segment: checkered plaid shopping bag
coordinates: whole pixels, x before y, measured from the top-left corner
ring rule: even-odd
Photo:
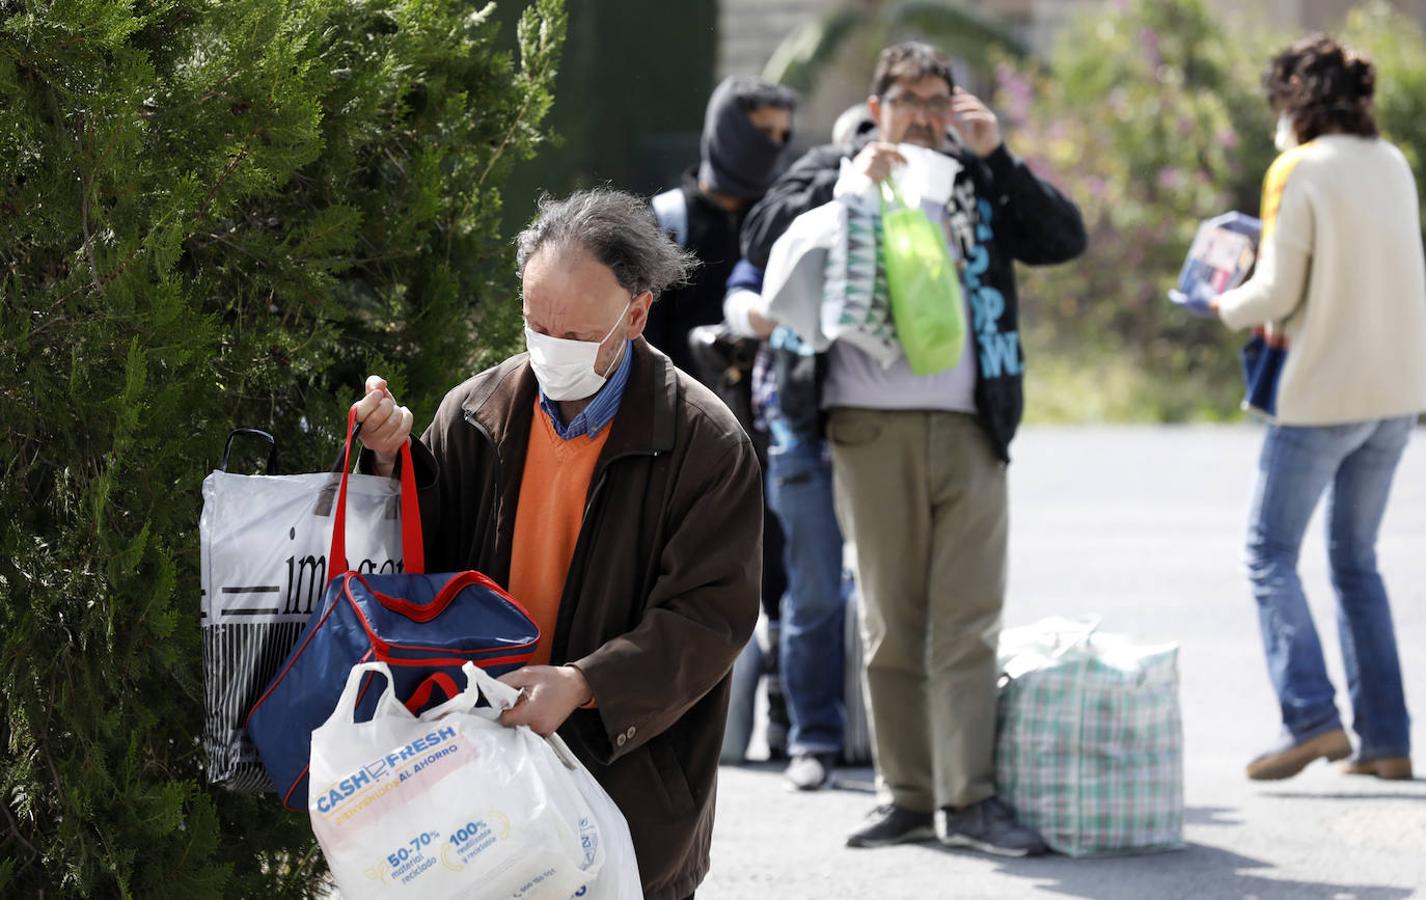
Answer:
[[[999,646],[1001,677],[996,754],[997,791],[1025,824],[1038,830],[1052,849],[1073,856],[1182,848],[1183,796],[1182,724],[1178,698],[1177,645],[1142,646],[1118,635],[1099,633],[1095,624],[1050,618],[1033,625],[1004,631]]]

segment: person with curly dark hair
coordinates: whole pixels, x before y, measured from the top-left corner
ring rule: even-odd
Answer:
[[[1328,553],[1338,609],[1339,631],[1358,743],[1347,772],[1394,779],[1411,777],[1409,720],[1387,591],[1376,564],[1375,546],[1395,470],[1426,401],[1426,274],[1415,180],[1402,152],[1380,137],[1371,109],[1377,75],[1370,60],[1321,34],[1294,43],[1272,59],[1263,78],[1269,102],[1280,116],[1276,142],[1282,152],[1266,174],[1262,205],[1262,250],[1254,276],[1213,305],[1230,328],[1265,328],[1268,344],[1287,349],[1276,387],[1276,409],[1262,449],[1247,546],[1248,572],[1258,609],[1270,675],[1280,703],[1283,732],[1277,744],[1248,763],[1247,776],[1258,781],[1291,777],[1319,758],[1338,760],[1352,755],[1296,566],[1304,532],[1321,495],[1327,494]]]
[[[1328,133],[1344,134],[1373,138],[1379,135],[1371,108],[1375,85],[1375,67],[1367,58],[1344,47],[1328,36],[1317,34],[1300,40],[1273,58],[1262,77],[1269,102],[1279,114],[1278,149],[1283,151],[1298,143],[1306,143]]]

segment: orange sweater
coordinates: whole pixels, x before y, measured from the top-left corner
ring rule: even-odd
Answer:
[[[516,515],[508,591],[529,611],[543,635],[529,665],[548,665],[566,577],[582,524],[584,508],[596,462],[612,428],[605,426],[597,437],[582,435],[569,440],[561,439],[536,398]]]

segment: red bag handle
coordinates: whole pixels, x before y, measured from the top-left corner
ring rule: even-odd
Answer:
[[[386,608],[418,623],[428,623],[443,614],[464,587],[474,584],[489,586],[493,583],[479,572],[468,570],[456,574],[442,587],[429,604],[421,605],[405,599],[372,591],[376,599]]]
[[[409,438],[400,449],[401,483],[401,519],[404,573],[423,574],[425,570],[423,537],[413,461]],[[348,483],[351,467],[352,434],[356,424],[356,403],[349,408],[341,481],[334,514],[332,543],[328,558],[328,582],[349,570],[345,547],[345,531]]]
[[[457,697],[462,692],[451,676],[443,672],[436,672],[422,682],[404,704],[413,715],[419,715],[419,711],[430,699],[435,689],[439,688],[448,700]]]

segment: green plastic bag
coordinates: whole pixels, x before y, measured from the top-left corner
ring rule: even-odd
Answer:
[[[951,261],[943,232],[922,209],[907,206],[891,183],[885,180],[880,187],[884,238],[883,253],[895,329],[910,367],[916,375],[930,375],[958,365],[964,346],[966,328],[963,297],[959,274]]]

